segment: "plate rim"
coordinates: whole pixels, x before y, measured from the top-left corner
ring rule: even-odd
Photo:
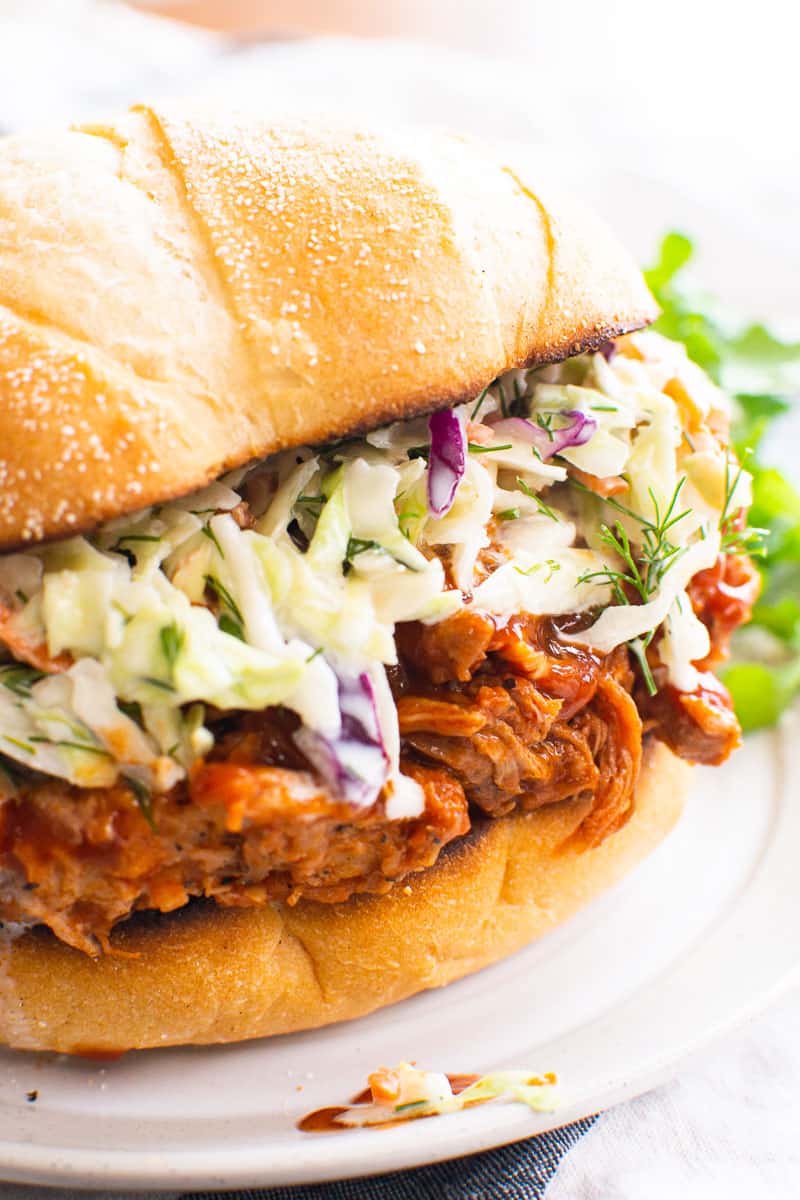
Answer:
[[[135,1186],[139,1192],[154,1194],[178,1188],[227,1188],[298,1186],[370,1177],[468,1157],[550,1132],[633,1099],[676,1077],[680,1067],[700,1051],[714,1046],[795,989],[800,990],[800,960],[793,970],[708,1030],[702,1030],[684,1046],[596,1095],[588,1108],[585,1102],[566,1105],[551,1114],[536,1115],[518,1105],[504,1104],[448,1115],[445,1122],[460,1123],[447,1139],[443,1127],[433,1146],[427,1145],[423,1162],[410,1145],[407,1153],[377,1155],[373,1133],[360,1151],[344,1160],[345,1138],[349,1149],[364,1133],[336,1135],[343,1150],[332,1158],[312,1160],[299,1169],[264,1172],[268,1155],[257,1163],[240,1162],[236,1167],[225,1158],[224,1142],[202,1153],[195,1148],[153,1152],[131,1149],[110,1151],[110,1169],[103,1164],[103,1150],[55,1146],[43,1149],[38,1142],[0,1142],[0,1183],[58,1186],[79,1184],[90,1189],[105,1187],[120,1189]],[[42,1153],[53,1158],[52,1165],[41,1167]],[[384,1130],[378,1136],[393,1137],[399,1130]],[[287,1141],[286,1155],[289,1159],[293,1143]],[[375,1157],[380,1157],[383,1165],[374,1169]],[[139,1169],[129,1169],[127,1163],[139,1163]],[[498,1114],[494,1120],[485,1120],[488,1113]]]

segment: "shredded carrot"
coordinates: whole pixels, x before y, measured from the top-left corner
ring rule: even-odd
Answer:
[[[628,483],[620,476],[611,476],[604,478],[599,478],[572,466],[569,474],[598,496],[605,498],[619,494],[628,490]]]

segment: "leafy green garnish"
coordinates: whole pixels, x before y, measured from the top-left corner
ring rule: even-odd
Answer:
[[[757,661],[734,662],[725,673],[725,682],[735,699],[737,714],[744,730],[749,731],[774,725],[800,689],[800,654],[780,667]]]
[[[727,510],[721,523],[723,548],[730,553],[757,552],[763,587],[750,624],[766,638],[769,652],[762,657],[751,633],[741,630],[733,639],[733,661],[722,675],[732,693],[739,718],[745,731],[772,725],[800,692],[800,491],[766,458],[765,435],[791,410],[793,398],[800,394],[800,342],[783,340],[761,322],[743,326],[733,324],[710,298],[701,294],[688,283],[683,271],[694,255],[693,243],[685,234],[672,232],[663,239],[656,263],[644,274],[663,312],[654,327],[666,336],[685,343],[688,355],[734,398],[736,412],[732,432],[733,446],[753,477],[753,501],[746,530],[738,531]]]

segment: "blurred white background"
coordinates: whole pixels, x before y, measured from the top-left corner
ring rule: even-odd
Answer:
[[[0,0],[0,128],[95,117],[141,98],[194,95],[263,112],[336,113],[360,120],[426,121],[493,138],[523,138],[545,149],[589,200],[600,208],[641,257],[646,257],[663,225],[682,224],[701,234],[704,276],[714,287],[753,312],[800,319],[797,279],[800,275],[800,147],[798,143],[800,8],[793,0],[761,0],[758,6],[705,0],[605,0],[547,0],[167,0],[143,0],[137,12],[111,0]],[[195,23],[154,19],[158,9]],[[337,33],[338,39],[313,39],[312,33]]]

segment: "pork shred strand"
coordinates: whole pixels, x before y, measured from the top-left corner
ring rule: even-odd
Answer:
[[[635,786],[640,772],[642,752],[642,723],[636,706],[629,692],[610,674],[601,678],[592,704],[575,718],[573,729],[587,740],[597,771],[593,805],[574,836],[583,847],[598,846],[605,838],[625,824],[633,810]]]

